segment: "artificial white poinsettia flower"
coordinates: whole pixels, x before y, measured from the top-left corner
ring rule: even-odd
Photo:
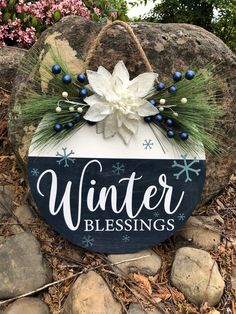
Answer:
[[[128,71],[122,60],[116,64],[112,74],[103,67],[101,65],[98,69],[97,72],[89,70],[86,71],[90,87],[94,93],[93,95],[86,98],[83,100],[90,106],[87,112],[84,116],[85,119],[90,121],[97,122],[97,133],[104,133],[105,138],[109,138],[117,133],[121,136],[126,144],[129,142],[133,134],[137,132],[139,122],[142,117],[155,115],[159,112],[153,105],[148,102],[145,98],[153,88],[154,82],[158,75],[152,72],[144,73],[131,80],[130,79]]]

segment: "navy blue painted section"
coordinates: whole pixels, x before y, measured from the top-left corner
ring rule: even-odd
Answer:
[[[124,253],[138,251],[152,246],[161,242],[169,237],[178,230],[191,214],[198,202],[203,188],[205,175],[205,160],[195,161],[180,159],[175,161],[171,160],[111,159],[98,159],[102,166],[102,172],[100,172],[98,163],[93,163],[87,168],[83,182],[82,199],[78,197],[81,174],[85,165],[93,159],[75,158],[67,161],[68,168],[63,160],[59,165],[60,157],[29,157],[28,163],[29,175],[29,181],[33,197],[42,215],[51,226],[66,239],[79,246],[102,253]],[[158,207],[154,210],[149,210],[144,205],[137,218],[129,219],[125,206],[121,213],[113,213],[109,196],[104,211],[99,207],[93,213],[88,209],[87,198],[89,188],[95,187],[94,204],[98,203],[99,193],[103,187],[109,188],[111,185],[115,185],[117,190],[117,209],[123,205],[127,187],[127,179],[119,183],[121,178],[129,178],[134,171],[136,178],[143,177],[134,182],[132,197],[132,208],[135,213],[142,203],[144,194],[147,188],[152,185],[157,186],[157,192],[150,200],[150,206],[154,207],[163,194],[164,196]],[[48,169],[53,170],[57,178],[57,185],[56,208],[59,206],[68,183],[71,182],[70,201],[72,220],[75,226],[78,218],[78,202],[82,201],[81,222],[77,230],[73,231],[66,225],[62,208],[54,217],[49,211],[49,198],[53,176],[47,172],[40,180],[40,190],[44,197],[37,191],[37,183],[41,175]],[[183,191],[184,195],[181,204],[177,211],[173,214],[165,213],[164,202],[168,188],[164,189],[158,182],[158,178],[163,174],[166,176],[167,184],[173,187],[171,202],[171,211],[175,208]],[[174,175],[182,171],[181,165],[188,165],[193,162],[188,179],[187,172],[183,171],[177,179]],[[86,223],[89,231],[85,231]],[[196,170],[199,170],[197,175]]]

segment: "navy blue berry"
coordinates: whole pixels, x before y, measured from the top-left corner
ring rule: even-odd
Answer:
[[[61,72],[61,68],[60,65],[56,64],[52,66],[52,73],[55,74],[59,74]]]

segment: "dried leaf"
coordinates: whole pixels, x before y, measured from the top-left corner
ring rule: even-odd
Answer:
[[[148,277],[147,279],[144,275],[138,274],[133,274],[133,279],[140,284],[140,286],[146,290],[149,294],[152,294],[152,288],[150,283],[148,279]]]

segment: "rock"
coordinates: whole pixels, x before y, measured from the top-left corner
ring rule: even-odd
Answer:
[[[218,155],[212,155],[207,157],[207,169],[205,186],[202,198],[202,203],[206,202],[215,195],[228,184],[229,178],[233,171],[233,166],[235,162],[236,148],[236,132],[235,115],[236,107],[234,103],[236,92],[233,79],[225,80],[224,75],[231,78],[235,77],[236,65],[236,55],[216,36],[197,26],[185,24],[142,23],[130,23],[141,43],[155,71],[160,74],[160,79],[165,81],[175,69],[184,71],[194,62],[195,67],[202,67],[211,62],[218,64],[221,61],[222,69],[216,79],[220,86],[219,93],[224,92],[224,97],[220,107],[226,112],[217,125],[224,136],[225,153]],[[71,71],[79,72],[88,51],[103,25],[75,16],[68,16],[44,31],[35,46],[40,54],[44,51],[45,58],[50,58],[47,52],[48,45],[54,42],[61,48],[60,52],[69,60]],[[101,64],[111,71],[116,63],[121,59],[125,62],[132,77],[145,71],[144,65],[141,58],[127,32],[120,27],[113,27],[103,39],[89,68],[96,69]],[[24,160],[31,141],[26,139],[21,124],[10,115],[9,131],[12,144],[21,154],[21,162]],[[28,85],[30,78],[17,74],[14,90],[11,97],[10,108],[14,108],[18,105],[21,89]],[[23,59],[26,65],[29,57],[35,52],[31,49]],[[39,69],[33,61],[31,74]],[[45,81],[41,87],[46,89]],[[18,149],[23,143],[24,149]],[[75,56],[82,58],[76,61]],[[39,70],[42,74],[42,69]]]
[[[140,305],[141,304],[135,303],[131,303],[128,310],[128,314],[161,314],[165,313],[163,308],[163,311],[156,308],[152,309],[154,310],[149,310],[145,309],[145,312]]]
[[[42,301],[40,299],[31,297],[25,297],[27,298],[20,299],[14,302],[14,303],[7,307],[7,309],[2,313],[5,314],[31,314],[50,314],[48,306]]]
[[[148,275],[154,275],[157,273],[161,266],[161,259],[154,251],[150,250],[145,250],[140,252],[128,254],[112,254],[108,256],[108,260],[109,259],[111,263],[118,263],[125,260],[129,260],[131,261],[124,262],[117,265],[118,268],[127,274],[132,272],[136,272]],[[136,260],[131,260],[133,259],[138,259]]]
[[[221,241],[221,237],[222,227],[224,222],[220,215],[215,215],[211,216],[191,216],[186,223],[177,234],[176,238],[180,237],[188,241],[193,245],[199,248],[207,250],[211,250],[215,248],[219,245]]]
[[[3,185],[5,186],[0,186],[0,220],[5,216],[9,214],[9,209],[12,209],[12,206],[14,201],[14,197],[15,191],[13,187],[9,185]]]
[[[188,247],[185,247],[177,250],[175,258],[172,266],[171,275],[171,281],[174,286],[181,291],[185,295],[187,299],[199,306],[203,303],[207,302],[209,306],[213,306],[219,302],[223,294],[225,284],[223,280],[219,271],[217,263],[211,258],[210,254],[202,250]]]
[[[26,204],[18,207],[17,207],[14,213],[18,218],[19,220],[22,224],[26,224],[31,222],[33,218],[35,218],[31,209],[29,205]]]
[[[41,253],[39,244],[32,234],[24,232],[8,238],[4,241],[0,243],[0,298],[1,299],[13,297],[36,289],[50,282],[52,278],[52,273]]]
[[[29,206],[27,205],[23,205],[21,206],[16,208],[14,212],[15,216],[17,217],[19,221],[19,222],[17,220],[13,217],[11,217],[8,221],[8,222],[13,225],[10,226],[10,230],[12,234],[18,234],[24,232],[24,230],[20,224],[18,223],[20,222],[23,225],[27,225],[24,227],[28,228],[27,224],[30,223],[34,216]]]
[[[64,314],[108,314],[112,313],[117,314],[121,314],[122,310],[121,306],[114,298],[111,292],[103,278],[93,271],[89,271],[87,274],[83,274],[77,279],[70,292],[68,296],[64,305]]]
[[[12,90],[13,82],[15,78],[18,68],[20,62],[22,58],[25,54],[26,50],[15,47],[0,47],[0,68],[1,74],[0,83],[0,87],[10,91]]]
[[[34,218],[33,214],[28,205],[23,205],[18,207],[14,210],[14,212],[15,216],[19,219],[18,220],[13,216],[8,219],[9,227],[8,227],[12,235],[18,234],[24,232],[24,224],[26,228],[28,227],[27,224]]]

